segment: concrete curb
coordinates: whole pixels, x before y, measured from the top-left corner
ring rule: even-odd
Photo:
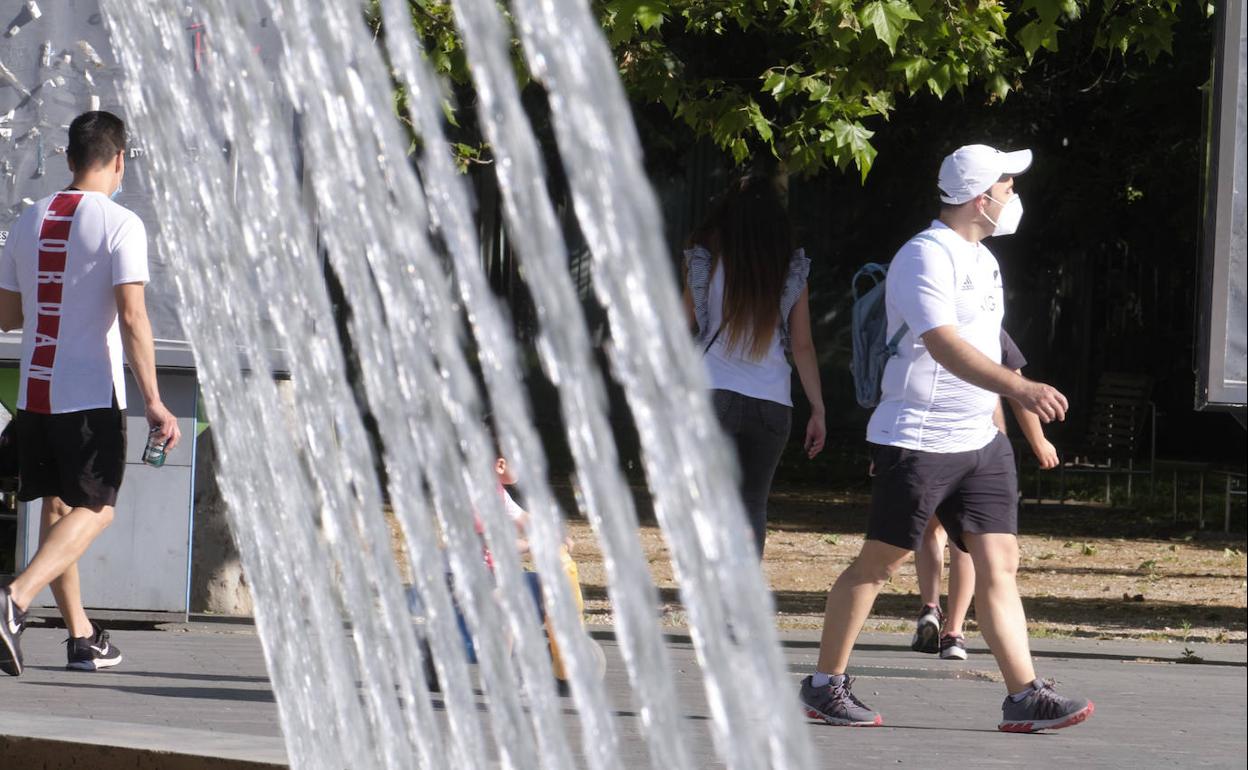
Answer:
[[[62,717],[34,716],[10,712],[0,712],[0,757],[4,758],[4,766],[34,770],[69,768],[144,770],[265,770],[288,767],[285,746],[281,739],[178,728]]]

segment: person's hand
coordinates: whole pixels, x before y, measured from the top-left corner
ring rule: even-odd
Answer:
[[[1046,384],[1023,379],[1023,385],[1013,397],[1019,403],[1027,410],[1036,414],[1042,422],[1047,423],[1058,421],[1063,421],[1069,407],[1066,397],[1056,389]]]
[[[808,421],[804,442],[804,447],[809,460],[815,457],[823,450],[826,437],[825,419],[822,413],[813,413]]]
[[[157,401],[147,405],[145,411],[149,428],[165,445],[165,451],[168,452],[178,445],[181,435],[176,418],[161,402]]]
[[[1042,470],[1048,470],[1056,467],[1059,463],[1059,458],[1056,450],[1052,443],[1044,439],[1040,439],[1037,445],[1033,446],[1033,451],[1037,459]]]

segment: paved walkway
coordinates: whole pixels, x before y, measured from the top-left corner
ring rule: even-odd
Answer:
[[[971,639],[971,660],[956,664],[912,653],[902,635],[864,635],[854,663],[858,695],[885,715],[885,728],[845,729],[810,723],[810,735],[829,766],[1096,767],[1116,768],[1191,767],[1244,767],[1248,691],[1248,649],[1243,645],[1188,645],[1205,664],[1182,666],[1182,644],[1041,639],[1034,642],[1040,675],[1057,678],[1066,689],[1093,697],[1098,711],[1086,725],[1038,736],[1005,735],[994,730],[1004,689],[981,640]],[[32,627],[24,637],[27,671],[18,680],[0,676],[0,768],[19,766],[3,760],[42,745],[47,757],[57,757],[52,739],[75,741],[89,748],[90,766],[100,768],[108,746],[170,752],[156,764],[115,764],[119,767],[260,767],[284,762],[285,754],[258,640],[248,626],[192,624],[155,631],[112,631],[112,637],[126,653],[126,664],[110,671],[87,674],[63,671],[63,631]],[[676,633],[668,642],[677,670],[685,674],[677,684],[702,767],[719,768],[711,747],[701,686],[690,640]],[[609,660],[609,691],[615,694],[624,767],[649,767],[643,741],[631,740],[642,728],[629,699],[620,656],[607,628],[596,631]],[[818,644],[814,633],[785,633],[785,650],[794,682],[811,669]],[[215,758],[195,764],[178,753]]]

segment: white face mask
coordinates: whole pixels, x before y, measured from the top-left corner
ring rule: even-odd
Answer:
[[[985,218],[994,225],[993,236],[1002,236],[1015,234],[1020,223],[1023,213],[1023,207],[1020,195],[1013,195],[1006,203],[1002,204],[1002,209],[995,221],[984,212]],[[990,196],[985,196],[994,202],[1001,203]]]

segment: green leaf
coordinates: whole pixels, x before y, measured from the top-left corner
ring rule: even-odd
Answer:
[[[904,73],[907,86],[911,91],[915,90],[916,85],[922,82],[922,76],[930,64],[928,60],[919,56],[903,56],[894,60],[888,67],[889,71]]]
[[[768,71],[763,77],[763,90],[777,96],[783,90],[787,81],[784,72],[772,69]]]
[[[894,107],[892,93],[885,91],[881,91],[869,94],[865,98],[865,102],[868,108],[873,112],[882,116],[887,120],[889,114]]]
[[[635,19],[644,31],[648,31],[660,27],[667,16],[671,11],[669,4],[663,0],[644,0],[639,3],[635,12]]]
[[[456,112],[449,100],[443,99],[441,102],[441,106],[445,119],[449,125],[457,128],[461,127],[456,118]]]
[[[884,3],[879,0],[875,0],[863,8],[858,15],[863,26],[869,26],[877,38],[886,45],[891,53],[895,53],[896,43],[900,35],[901,28],[890,15]]]
[[[922,17],[915,12],[910,3],[903,0],[888,0],[885,6],[887,13],[896,23],[901,24],[906,21],[921,21]]]
[[[929,70],[929,75],[926,84],[933,94],[942,99],[949,89],[952,84],[952,77],[951,68],[947,62],[938,65]]]
[[[1054,24],[1047,24],[1034,19],[1018,31],[1017,37],[1030,61],[1036,52],[1042,48],[1054,52],[1058,50],[1057,32],[1059,28]]]
[[[765,141],[769,143],[771,142],[773,135],[772,125],[763,114],[759,105],[751,99],[746,108],[745,107],[751,123],[760,137]]]
[[[1012,87],[1006,78],[1001,73],[995,73],[989,80],[987,84],[987,89],[992,96],[999,100],[1004,100],[1012,89]]]
[[[617,48],[634,37],[638,27],[647,32],[661,27],[666,17],[671,14],[671,8],[667,0],[612,0],[604,6],[608,16],[612,19],[609,40],[613,48]]]
[[[833,123],[832,128],[838,147],[846,149],[861,172],[861,180],[865,181],[877,153],[876,149],[871,145],[870,140],[874,133],[857,122],[840,120]]]
[[[1065,8],[1067,0],[1024,0],[1019,7],[1019,13],[1034,11],[1039,21],[1046,27],[1051,27],[1056,25]]]
[[[817,102],[826,101],[831,93],[831,86],[827,81],[811,76],[801,78],[800,83],[803,90],[807,91],[810,101]]]
[[[862,25],[871,28],[876,38],[885,44],[891,53],[895,53],[898,40],[909,21],[921,21],[921,17],[916,13],[910,3],[905,0],[875,0],[862,8],[858,17]]]

